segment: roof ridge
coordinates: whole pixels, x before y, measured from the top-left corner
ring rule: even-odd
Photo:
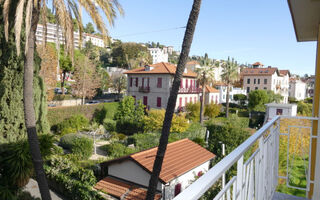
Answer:
[[[167,63],[161,62],[162,66],[163,64],[164,66],[169,73],[171,73],[166,64]]]

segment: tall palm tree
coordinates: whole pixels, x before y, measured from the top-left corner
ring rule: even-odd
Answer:
[[[22,48],[20,47],[21,37],[21,32],[24,25],[25,29],[25,37],[26,39],[24,48],[24,78],[23,87],[24,109],[25,122],[30,150],[36,176],[42,199],[47,200],[51,199],[43,167],[43,163],[40,151],[36,128],[36,122],[33,101],[33,75],[35,40],[35,35],[40,16],[44,25],[44,29],[46,32],[46,13],[47,11],[46,0],[0,0],[0,3],[3,3],[3,14],[6,40],[8,41],[9,29],[9,23],[14,23],[9,20],[9,14],[10,8],[13,3],[18,1],[17,6],[15,9],[15,17],[14,26],[17,54],[19,55]],[[65,45],[66,51],[73,58],[74,39],[73,34],[73,23],[72,16],[74,16],[78,25],[80,32],[80,37],[82,37],[83,26],[82,21],[79,15],[77,4],[81,5],[88,13],[105,39],[107,40],[107,28],[102,19],[98,7],[100,7],[107,19],[110,25],[113,25],[116,14],[116,8],[122,15],[122,9],[117,0],[52,0],[52,4],[58,24],[61,26],[65,40]]]
[[[206,52],[204,57],[200,59],[200,68],[196,69],[197,74],[197,78],[199,82],[199,83],[202,87],[202,94],[200,110],[200,121],[201,125],[203,123],[204,113],[205,95],[205,89],[206,85],[214,79],[214,67],[215,67],[214,63],[210,58],[209,60],[208,55]]]
[[[230,87],[231,83],[237,79],[239,75],[238,70],[239,67],[237,63],[234,59],[233,57],[231,61],[230,62],[230,58],[228,56],[228,60],[222,64],[223,71],[221,76],[223,81],[227,84],[226,104],[226,116],[228,119],[229,113],[229,99]]]
[[[152,174],[150,180],[146,200],[154,200],[155,193],[161,169],[168,142],[171,124],[173,116],[177,98],[178,92],[180,85],[180,81],[185,68],[189,53],[198,17],[200,10],[201,0],[194,0],[191,12],[190,13],[183,41],[182,48],[173,82],[172,89],[169,97],[162,129],[162,133],[160,139],[156,157],[154,162]]]

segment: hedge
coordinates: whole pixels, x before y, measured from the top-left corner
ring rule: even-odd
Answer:
[[[76,155],[76,158],[81,160],[86,159],[87,159],[92,155],[93,149],[93,141],[92,139],[82,135],[78,134],[68,134],[62,137],[61,137],[59,145],[63,147],[71,150],[72,154]]]
[[[101,110],[105,107],[107,107],[108,111],[107,116],[111,118],[113,118],[113,116],[117,109],[119,103],[117,102],[113,102],[111,103],[103,103],[91,105],[70,106],[62,107],[56,107],[48,108],[48,112],[47,116],[50,126],[52,126],[56,125],[61,122],[65,119],[77,114],[84,114],[87,119],[92,120],[94,116],[94,113],[96,113],[100,110]]]

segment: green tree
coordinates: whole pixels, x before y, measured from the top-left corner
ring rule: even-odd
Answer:
[[[247,96],[243,94],[235,94],[233,97],[235,101],[239,101],[237,102],[242,106],[246,105],[245,104],[246,99],[247,101]]]
[[[201,67],[196,70],[198,76],[197,77],[199,82],[202,87],[202,95],[200,109],[200,121],[201,125],[203,123],[204,111],[205,97],[206,97],[205,93],[205,89],[206,85],[214,79],[214,62],[209,58],[207,52],[204,57],[200,59],[200,65]]]
[[[280,95],[282,94],[275,94],[273,91],[269,90],[267,92],[268,98],[269,96],[268,103],[272,102],[279,103],[280,103],[281,100],[283,100],[283,96]]]
[[[121,74],[113,74],[115,75],[111,76],[111,87],[117,92],[118,96],[119,99],[121,93],[126,89],[127,85],[127,79],[125,75]]]
[[[62,49],[60,50],[59,63],[60,69],[62,70],[61,87],[62,92],[63,96],[65,93],[65,89],[64,91],[65,86],[66,74],[69,73],[73,72],[74,68],[74,64],[73,66],[70,56],[65,53],[64,49]]]
[[[91,34],[95,33],[95,30],[93,25],[90,21],[89,24],[88,22],[84,28],[84,32],[87,33]]]
[[[34,94],[33,85],[34,81],[35,35],[40,16],[40,13],[47,9],[46,5],[47,1],[35,0],[6,0],[3,4],[4,35],[7,42],[9,41],[9,33],[14,29],[16,49],[19,56],[22,49],[23,49],[25,54],[24,59],[23,87],[24,95],[23,97],[25,121],[30,149],[31,154],[42,199],[45,200],[51,199],[46,178],[44,173],[41,155],[39,147],[36,126],[36,118],[35,107],[33,103]],[[109,24],[113,25],[114,19],[117,14],[115,7],[122,13],[122,9],[117,0],[109,1],[99,1],[95,2],[89,1],[69,1],[53,0],[52,5],[58,23],[64,31],[62,31],[66,39],[66,49],[69,54],[73,54],[73,47],[74,43],[73,38],[73,32],[72,17],[74,15],[81,31],[83,28],[78,9],[78,4],[86,9],[89,14],[104,38],[107,38],[107,29],[98,10],[99,7],[102,8],[103,14],[107,17]],[[41,15],[43,21],[43,25],[46,26],[46,15]],[[23,48],[21,46],[21,38],[26,40]],[[25,37],[21,37],[22,33]],[[25,27],[25,32],[22,32]]]
[[[265,104],[269,102],[269,98],[267,92],[264,90],[254,90],[249,93],[249,97],[248,101],[249,101],[248,107],[250,110],[259,111],[265,111]]]
[[[186,105],[186,109],[187,115],[186,113],[186,118],[194,122],[199,121],[200,117],[200,103],[198,102],[196,103],[189,103]]]
[[[205,107],[205,110],[204,115],[210,118],[214,118],[219,115],[219,114],[221,110],[221,105],[219,104],[209,103],[211,104],[207,104]]]
[[[307,116],[312,116],[312,104],[306,103],[302,101],[299,101],[297,105],[297,111],[300,115]]]
[[[200,10],[201,0],[194,0],[193,6],[189,16],[188,22],[186,28],[185,34],[182,45],[182,49],[177,68],[174,78],[171,92],[169,98],[164,120],[163,125],[162,131],[156,156],[153,166],[152,174],[149,183],[146,200],[153,200],[155,195],[156,188],[158,184],[159,175],[162,167],[163,160],[166,150],[168,142],[171,124],[176,104],[176,102],[181,80],[189,54],[192,41],[196,25]]]
[[[223,71],[222,72],[221,77],[227,85],[226,103],[226,116],[228,119],[229,113],[229,101],[230,89],[230,85],[239,77],[238,70],[239,67],[236,60],[235,62],[234,59],[230,60],[229,56],[228,59],[228,60],[222,64]]]

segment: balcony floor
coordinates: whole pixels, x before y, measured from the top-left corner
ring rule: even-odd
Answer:
[[[306,198],[302,197],[298,197],[294,196],[281,193],[275,192],[274,196],[273,196],[272,200],[309,200]]]

